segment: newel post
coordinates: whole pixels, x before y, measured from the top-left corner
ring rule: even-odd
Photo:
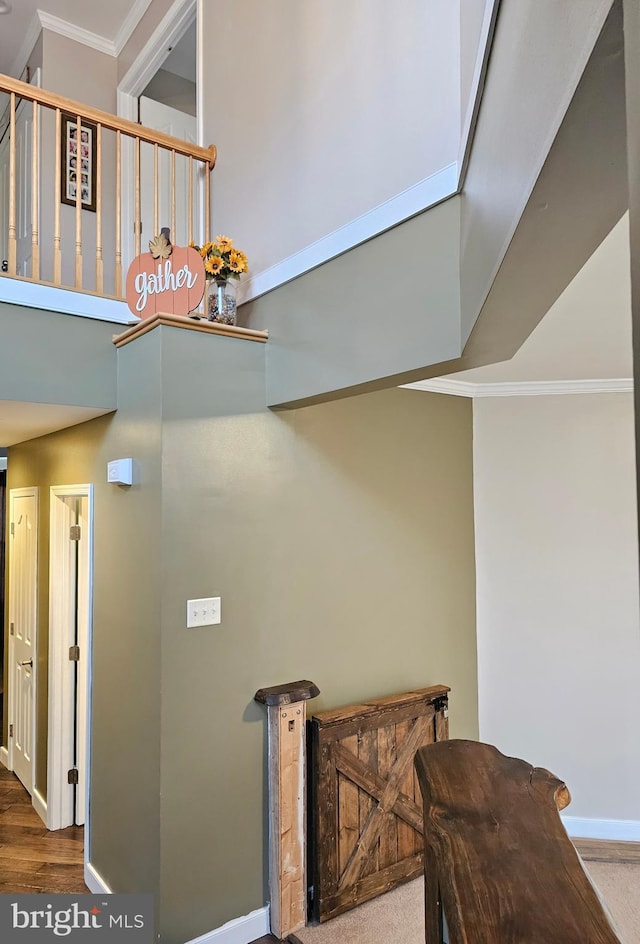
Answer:
[[[270,922],[272,934],[281,940],[306,924],[306,899],[307,895],[305,826],[306,822],[306,701],[317,696],[320,690],[313,682],[303,680],[258,690],[255,695],[255,700],[267,706],[268,719],[270,816],[269,821],[269,856]]]

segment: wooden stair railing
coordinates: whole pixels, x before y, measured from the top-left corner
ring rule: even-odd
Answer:
[[[425,877],[425,928],[427,944],[441,944],[445,912],[450,944],[622,944],[620,939],[563,826],[558,811],[569,804],[569,789],[548,771],[504,755],[491,745],[462,740],[453,740],[427,745],[416,752],[415,765],[424,801]]]
[[[7,232],[1,234],[8,255],[1,270],[8,275],[123,298],[124,225],[135,233],[133,254],[140,254],[142,228],[141,145],[150,145],[153,150],[149,163],[153,168],[147,195],[154,208],[145,207],[150,220],[153,215],[153,236],[170,223],[172,234],[176,232],[177,211],[184,215],[188,241],[206,241],[210,239],[210,173],[216,162],[216,146],[201,147],[1,74],[0,91],[9,97],[8,115],[4,136],[0,130],[0,144],[8,133],[8,185],[4,194],[7,204],[0,218],[7,221]],[[89,227],[81,183],[81,153],[77,153],[73,232],[73,277],[65,283],[63,277],[63,227],[61,223],[61,183],[63,152],[63,125],[66,121],[93,134],[92,152],[95,156],[95,205],[95,226],[91,226],[91,243],[95,237],[95,274],[92,287],[86,284],[83,250]],[[21,220],[23,227],[30,228],[30,263],[28,272],[18,272],[18,216],[26,209],[20,206],[17,192],[19,159],[23,178],[30,177],[30,220]],[[108,213],[113,237],[113,255],[110,260],[113,277],[112,294],[105,291],[105,254],[108,250],[104,243],[105,220]],[[17,140],[17,112],[22,102],[30,102],[30,140]],[[44,208],[51,226],[50,243],[45,247],[51,279],[42,279],[43,244],[40,221]],[[178,159],[188,162],[181,170],[188,185],[187,206],[177,208],[176,165]],[[43,192],[43,164],[48,168],[55,163],[53,192]],[[202,210],[200,225],[194,231],[195,206],[194,191],[200,179]],[[131,194],[123,192],[124,170],[128,156],[134,168]],[[134,206],[133,219],[123,219],[123,196]],[[48,153],[41,153],[44,140],[42,132],[44,115],[48,116],[47,135]],[[169,180],[163,181],[159,170],[161,157],[165,154]],[[168,219],[160,219],[161,195],[164,199]],[[107,146],[105,131],[115,136],[113,142]],[[108,179],[113,181],[113,189],[106,193]],[[127,146],[134,151],[131,156],[125,152]],[[47,200],[53,200],[53,207],[44,205]]]

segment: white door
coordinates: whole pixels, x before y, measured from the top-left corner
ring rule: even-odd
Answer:
[[[23,101],[16,110],[16,224],[17,246],[17,275],[29,276],[32,250],[32,196],[31,185],[32,133],[32,109]],[[0,266],[5,259],[8,265],[9,195],[10,167],[10,134],[8,126],[0,142]]]
[[[86,813],[87,775],[87,749],[88,727],[87,723],[88,697],[88,673],[90,634],[89,630],[90,614],[90,549],[89,544],[91,532],[89,517],[89,498],[84,496],[77,499],[77,521],[80,537],[77,546],[76,615],[76,643],[79,648],[80,657],[76,665],[75,704],[75,759],[78,772],[78,782],[75,792],[75,825],[84,825]]]
[[[49,649],[49,722],[47,824],[49,829],[56,830],[73,824],[84,825],[87,817],[87,802],[89,771],[88,753],[90,652],[91,601],[92,485],[52,486],[50,490]],[[77,772],[77,781],[69,777],[69,772]]]
[[[173,136],[193,144],[197,144],[197,121],[195,117],[143,96],[139,98],[140,108],[140,123],[147,127]],[[141,149],[141,194],[142,252],[147,251],[148,241],[158,234],[154,231],[154,158],[152,145],[142,144]],[[176,155],[176,232],[171,234],[172,244],[186,246],[189,242],[188,219],[189,195],[189,165],[188,158]],[[159,148],[159,212],[158,229],[171,226],[172,217],[171,196],[171,158],[170,153]],[[202,199],[198,197],[198,180],[194,162],[193,203],[193,238],[198,243],[200,236]]]
[[[32,240],[32,150],[33,128],[33,111],[31,103],[22,102],[16,112],[16,225],[17,247],[17,275],[24,276],[31,276]]]
[[[16,110],[16,140],[15,144],[16,160],[16,194],[17,275],[31,276],[32,240],[32,163],[33,107],[31,102],[21,101]],[[0,134],[0,270],[4,272],[3,261],[8,260],[9,199],[10,161],[10,130],[8,122],[8,112],[5,112]],[[40,69],[36,69],[29,84],[40,86]]]
[[[9,642],[10,730],[10,762],[12,768],[31,795],[33,789],[34,773],[35,725],[35,686],[37,605],[37,489],[20,489],[10,491],[10,542],[9,555],[10,577],[9,610],[10,632]]]
[[[0,272],[6,272],[8,265],[8,237],[9,215],[9,163],[10,159],[9,152],[9,130],[0,128]]]

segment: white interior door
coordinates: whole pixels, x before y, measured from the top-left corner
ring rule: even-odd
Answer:
[[[89,544],[91,532],[89,517],[89,498],[84,496],[77,499],[77,523],[80,529],[80,538],[77,545],[76,616],[76,643],[79,648],[80,657],[76,665],[75,704],[75,759],[78,772],[78,782],[75,793],[75,825],[84,825],[86,816],[87,777],[88,709],[88,676],[90,633],[90,549]]]
[[[0,128],[0,253],[0,271],[5,272],[8,264],[8,238],[9,216],[9,163],[10,159],[9,152],[9,134],[8,129],[3,132]]]
[[[17,247],[17,275],[29,276],[32,251],[32,191],[31,184],[32,132],[32,109],[23,101],[18,107],[16,113],[16,225]],[[4,260],[8,261],[9,201],[10,159],[10,132],[7,126],[0,142],[0,263]]]
[[[49,649],[49,719],[47,825],[52,831],[74,824],[83,825],[87,822],[89,769],[89,696],[92,595],[92,486],[88,485],[52,486],[50,490]],[[77,772],[77,782],[71,782],[70,772]]]
[[[147,127],[173,136],[193,144],[197,144],[197,118],[146,97],[140,96],[140,123]],[[146,251],[149,240],[158,234],[154,232],[154,155],[152,145],[141,144],[141,193],[142,251]],[[189,243],[188,220],[189,194],[189,165],[188,158],[176,155],[176,232],[171,233],[172,244],[183,246]],[[171,227],[172,214],[171,199],[171,157],[169,152],[159,149],[159,230],[164,227]],[[198,198],[198,175],[194,173],[193,202],[194,241],[199,242],[201,227],[201,208],[202,200]]]
[[[17,247],[17,275],[29,276],[31,272],[32,246],[32,172],[33,110],[31,104],[23,101],[19,106],[16,113],[16,225]]]
[[[33,108],[32,103],[23,100],[18,103],[15,117],[16,189],[15,193],[16,205],[17,275],[26,276],[31,275],[32,241],[32,172]],[[9,113],[7,109],[2,116],[0,127],[0,269],[4,270],[2,263],[8,260],[9,198],[10,164],[10,136]],[[30,84],[40,86],[40,69],[36,69],[30,80]]]
[[[9,606],[10,633],[9,642],[10,663],[9,670],[10,702],[10,765],[31,795],[34,783],[36,642],[37,620],[37,489],[10,491],[10,583]]]

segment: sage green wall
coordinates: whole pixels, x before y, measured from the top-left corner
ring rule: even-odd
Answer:
[[[241,322],[255,328],[268,328],[270,337],[267,355],[267,401],[270,406],[299,406],[421,379],[433,373],[443,373],[432,366],[460,356],[460,308],[459,241],[460,198],[454,197],[257,299],[241,307]]]
[[[323,692],[313,707],[324,707],[437,682],[452,685],[451,719],[453,735],[477,737],[471,406],[467,400],[396,389],[284,413],[272,413],[265,408],[265,345],[163,327],[154,330],[119,351],[119,411],[113,416],[11,450],[9,463],[20,469],[20,484],[63,474],[52,458],[57,450],[83,453],[65,475],[95,482],[95,557],[92,716],[91,863],[115,891],[153,891],[158,897],[161,940],[181,944],[267,902],[266,718],[252,698],[257,688],[301,677],[313,678]],[[222,623],[218,628],[185,629],[185,600],[208,595],[222,596]],[[134,456],[136,482],[130,490],[106,484],[106,460],[125,456]],[[51,459],[35,458],[42,449]]]
[[[160,374],[159,339],[154,335],[143,348],[125,348],[119,355],[119,411],[114,417],[104,417],[9,449],[9,487],[40,485],[39,618],[38,768],[43,771],[46,755],[46,733],[49,485],[88,483],[95,484],[93,652],[92,657],[91,860],[113,891],[149,891],[157,895],[159,867],[160,693],[160,440]],[[126,489],[106,483],[106,461],[125,456],[135,456],[136,486]]]
[[[2,329],[2,344],[0,348],[0,399],[114,409],[117,398],[116,353],[111,341],[113,334],[122,331],[122,326],[109,322],[10,304],[0,301],[0,322]]]
[[[477,737],[474,546],[473,541],[471,403],[465,400],[396,389],[284,413],[264,410],[263,346],[163,329],[163,515],[162,676],[161,925],[163,940],[178,944],[262,905],[267,900],[266,873],[267,846],[264,709],[252,701],[256,688],[299,678],[315,680],[323,693],[311,707],[326,707],[442,681],[452,686],[451,717],[453,735]],[[222,597],[222,622],[219,627],[185,630],[185,600],[210,595]],[[189,364],[188,382],[174,381]]]
[[[39,490],[38,575],[37,615],[37,693],[36,697],[37,731],[35,774],[35,786],[46,800],[47,795],[48,687],[49,601],[49,556],[50,486],[80,484],[93,481],[94,469],[93,457],[110,422],[110,417],[101,417],[94,422],[84,424],[13,447],[9,451],[7,489],[37,486]],[[8,687],[5,683],[5,702],[3,743],[7,744],[8,706],[7,701]],[[8,634],[5,626],[5,651],[8,651]],[[10,554],[11,542],[7,547]]]

